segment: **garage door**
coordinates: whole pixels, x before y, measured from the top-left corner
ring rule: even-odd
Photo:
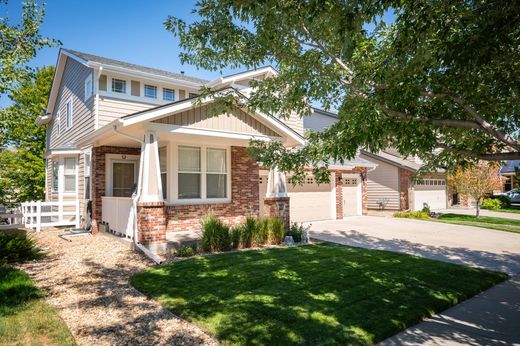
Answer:
[[[361,215],[360,186],[361,181],[359,175],[353,176],[345,176],[342,178],[343,200],[343,210],[344,216],[350,216]]]
[[[426,203],[431,209],[443,209],[447,207],[446,186],[446,180],[442,179],[423,179],[415,184],[414,189],[414,194],[413,198],[414,202],[414,210],[422,210]]]

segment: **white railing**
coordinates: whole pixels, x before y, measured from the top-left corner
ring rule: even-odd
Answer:
[[[19,227],[23,227],[24,226],[22,222],[23,220],[23,215],[20,210],[16,209],[14,210],[13,210],[9,213],[0,213],[0,229],[7,229]]]
[[[36,201],[21,203],[21,210],[23,217],[23,222],[26,228],[34,228],[38,233],[42,227],[67,226],[75,226],[75,228],[80,228],[80,209],[79,200],[74,201],[48,202]]]
[[[132,198],[128,197],[102,197],[102,221],[107,224],[110,231],[127,238],[132,238],[133,236],[134,214]]]

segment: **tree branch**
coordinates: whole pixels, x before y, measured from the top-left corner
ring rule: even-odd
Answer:
[[[469,150],[451,147],[444,143],[437,143],[437,147],[445,150],[450,152],[487,161],[498,161],[513,160],[520,159],[520,152],[509,152],[491,153],[479,154]]]
[[[418,122],[430,123],[437,126],[444,126],[460,128],[471,129],[476,129],[480,128],[479,124],[474,121],[463,120],[449,119],[433,119],[425,118],[417,116],[413,116],[407,113],[391,110],[387,108],[381,106],[381,109],[388,114],[393,117],[405,120],[420,121]]]

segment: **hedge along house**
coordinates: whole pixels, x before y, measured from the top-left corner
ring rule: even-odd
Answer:
[[[59,55],[46,115],[38,118],[37,124],[47,124],[47,173],[46,196],[47,201],[80,200],[85,220],[92,219],[92,232],[96,233],[102,227],[150,247],[159,248],[166,243],[167,232],[200,230],[200,219],[209,213],[215,214],[231,225],[241,222],[248,216],[270,215],[283,216],[288,224],[293,211],[290,207],[293,191],[285,184],[285,175],[275,169],[264,169],[246,154],[250,140],[281,141],[287,148],[303,146],[303,120],[295,115],[283,120],[271,115],[234,107],[232,111],[216,115],[210,112],[214,98],[199,99],[197,93],[201,86],[205,85],[240,98],[247,98],[250,92],[249,80],[267,78],[276,74],[272,68],[267,67],[209,81],[69,50],[61,49]],[[334,167],[334,177],[351,172],[362,173],[365,168],[352,165]],[[338,179],[330,191],[329,203],[336,205],[341,194],[336,188]],[[326,218],[343,218],[343,213],[340,205],[328,211]],[[86,213],[87,201],[92,201],[92,213]],[[311,199],[307,209],[317,209]]]

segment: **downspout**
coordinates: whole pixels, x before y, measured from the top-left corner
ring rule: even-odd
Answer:
[[[129,135],[122,133],[117,130],[117,125],[113,125],[112,129],[114,133],[122,136],[131,140],[139,142],[141,145],[141,151],[140,160],[138,181],[136,194],[132,198],[132,202],[134,210],[133,238],[135,247],[139,249],[147,256],[159,265],[163,261],[155,254],[147,248],[138,242],[138,225],[137,206],[137,202],[140,198],[142,187],[142,177],[144,165],[144,150],[145,142],[139,139]]]
[[[95,92],[95,98],[94,102],[95,102],[94,108],[95,118],[95,129],[99,129],[99,79],[101,75],[103,68],[101,65],[97,70],[95,74],[95,80],[94,84]]]

